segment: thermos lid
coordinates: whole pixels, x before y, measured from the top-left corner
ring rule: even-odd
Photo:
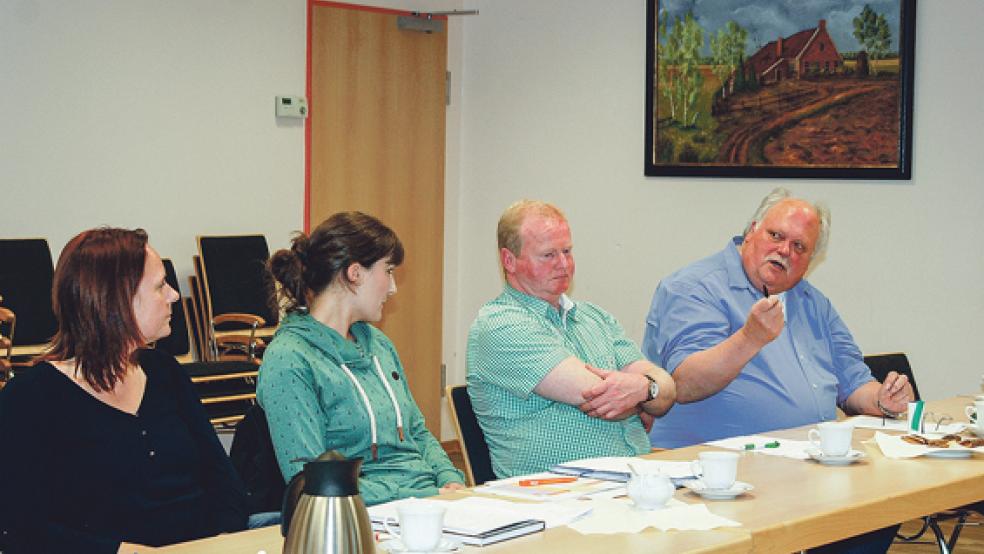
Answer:
[[[304,494],[326,497],[333,497],[354,496],[359,494],[358,485],[358,479],[362,458],[347,459],[341,454],[334,450],[330,450],[319,456],[317,460],[308,462],[304,466]]]

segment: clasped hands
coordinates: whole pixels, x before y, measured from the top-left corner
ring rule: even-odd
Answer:
[[[586,369],[602,380],[581,394],[586,401],[579,405],[579,409],[588,416],[606,420],[620,420],[640,413],[640,403],[644,402],[648,395],[649,380],[643,375],[636,373],[607,370],[598,368],[585,364]]]

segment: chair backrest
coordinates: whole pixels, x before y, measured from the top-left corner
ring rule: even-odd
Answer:
[[[237,423],[230,451],[230,459],[246,487],[250,513],[255,513],[281,510],[286,483],[279,469],[265,413],[259,405],[254,405],[245,413],[245,417]]]
[[[208,339],[210,326],[207,321],[205,310],[204,292],[199,277],[202,273],[200,256],[194,255],[193,260],[194,274],[189,276],[190,302],[191,327],[194,334],[196,353],[199,360],[204,360],[208,358],[209,350],[209,343]]]
[[[171,327],[171,334],[160,339],[156,343],[157,348],[165,351],[177,358],[186,357],[191,353],[191,345],[188,313],[185,307],[185,298],[181,297],[181,291],[172,261],[166,257],[162,259],[165,270],[165,280],[179,295],[180,299],[172,304]]]
[[[476,486],[495,479],[491,464],[488,446],[485,440],[483,432],[474,413],[466,385],[449,385],[446,390],[446,395],[466,468],[466,473],[471,485]]]
[[[265,320],[267,326],[276,326],[280,315],[267,304],[273,290],[273,284],[267,277],[265,266],[270,254],[264,235],[242,235],[237,236],[199,236],[198,241],[201,263],[201,278],[205,295],[206,311],[209,320],[217,316],[230,313],[242,313],[260,316]]]
[[[40,345],[48,342],[57,330],[57,324],[51,305],[51,297],[54,268],[48,243],[44,238],[36,239],[0,239],[0,294],[3,298],[3,306],[11,310],[18,315],[18,326],[13,345]]]
[[[869,355],[864,356],[864,362],[871,370],[872,374],[879,382],[883,382],[890,371],[894,371],[907,377],[913,389],[915,399],[921,399],[911,367],[905,353],[899,352],[893,353],[885,353]]]

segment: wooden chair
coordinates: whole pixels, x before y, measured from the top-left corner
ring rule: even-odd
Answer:
[[[209,359],[216,359],[225,354],[240,352],[247,357],[258,355],[262,346],[256,339],[270,338],[279,322],[279,314],[268,305],[273,292],[273,285],[267,274],[265,266],[270,253],[263,235],[241,235],[236,236],[198,236],[197,240],[199,249],[200,263],[196,268],[202,293],[203,313],[205,317]]]
[[[241,420],[256,403],[256,381],[258,374],[258,359],[228,360],[195,360],[192,348],[191,320],[189,314],[190,299],[182,298],[172,305],[171,334],[157,341],[156,347],[169,353],[179,360],[195,385],[212,424],[219,427],[229,427]],[[164,258],[166,281],[180,294],[177,278],[171,260]]]
[[[952,552],[971,512],[971,507],[961,507],[925,516],[922,519],[922,527],[916,532],[910,535],[896,534],[896,541],[903,543],[927,543],[920,540],[927,530],[932,530],[934,537],[933,544],[936,544],[941,554]],[[916,400],[921,399],[911,366],[905,353],[901,352],[893,352],[868,355],[864,356],[864,362],[871,370],[872,374],[879,382],[883,382],[889,372],[894,371],[907,377],[913,389]],[[939,526],[939,522],[952,519],[956,520],[951,535],[948,539]],[[973,511],[979,510],[975,505]]]
[[[466,476],[469,486],[476,486],[496,478],[492,469],[488,446],[485,440],[483,432],[474,413],[466,385],[448,385],[446,389],[446,396],[450,410],[451,418],[454,423],[459,445],[464,459]]]
[[[12,338],[14,334],[16,323],[16,317],[13,311],[6,308],[0,307],[0,387],[1,389],[12,376],[12,360],[13,342]]]
[[[51,304],[51,296],[54,268],[48,243],[44,238],[25,239],[0,239],[0,295],[4,296],[3,306],[18,315],[18,327],[16,336],[8,336],[13,346],[11,361],[14,368],[29,365],[28,360],[41,353],[58,328]]]

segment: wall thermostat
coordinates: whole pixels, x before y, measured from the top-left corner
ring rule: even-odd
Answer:
[[[308,114],[308,108],[306,98],[302,96],[276,96],[276,117],[301,118],[307,118]]]

